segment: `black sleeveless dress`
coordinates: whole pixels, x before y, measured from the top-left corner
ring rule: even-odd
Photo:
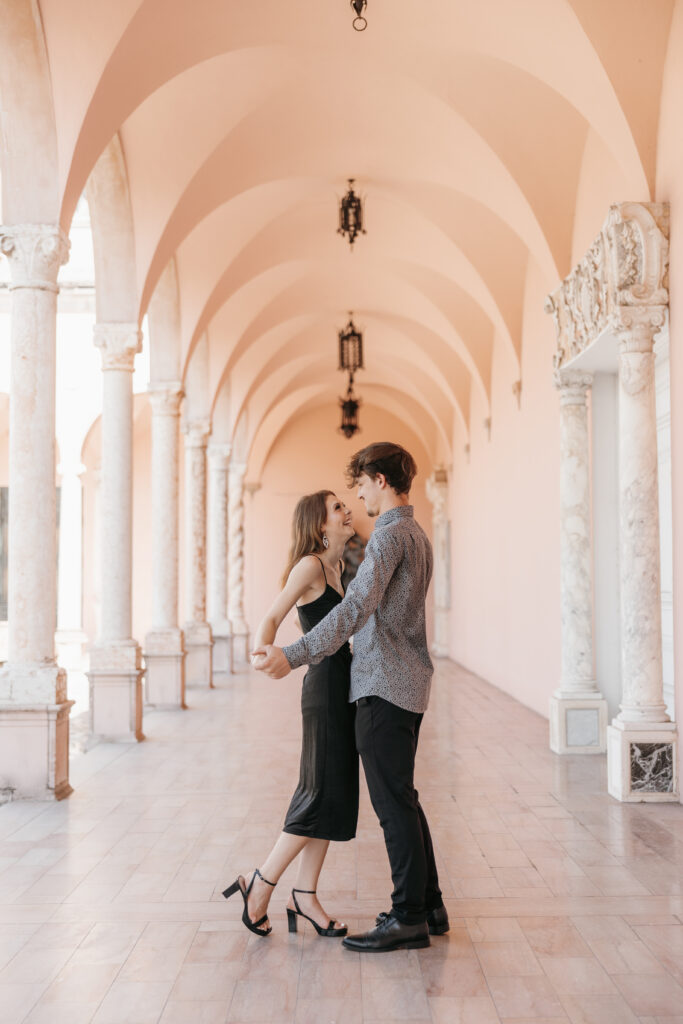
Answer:
[[[303,681],[301,702],[303,723],[299,782],[291,800],[283,829],[286,833],[334,841],[347,841],[355,838],[358,812],[359,769],[354,730],[355,704],[349,704],[351,650],[346,642],[336,653],[309,667]],[[326,589],[318,599],[297,608],[302,629],[306,633],[320,622],[343,598],[326,580]]]

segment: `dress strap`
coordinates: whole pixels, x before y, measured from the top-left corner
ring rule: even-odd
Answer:
[[[321,558],[317,555],[315,555],[316,559],[317,557],[319,561],[320,562],[324,577],[326,584],[328,583],[325,571],[324,564]]]

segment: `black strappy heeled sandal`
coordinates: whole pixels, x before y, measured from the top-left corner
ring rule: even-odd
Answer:
[[[302,912],[297,901],[295,893],[316,894],[316,890],[304,890],[292,889],[292,896],[296,909],[294,910],[287,908],[288,926],[289,933],[297,933],[297,916],[301,916],[310,922],[320,936],[327,937],[342,937],[346,935],[348,931],[347,925],[340,928],[333,928],[334,919],[330,920],[327,928],[322,928],[310,917]]]
[[[244,908],[242,917],[242,921],[247,928],[252,932],[262,937],[269,935],[273,928],[269,926],[266,930],[260,927],[268,918],[267,914],[263,916],[255,922],[250,919],[248,911],[248,898],[257,875],[260,880],[274,888],[276,884],[269,881],[262,876],[258,868],[256,868],[250,882],[248,887],[243,887],[241,882],[245,881],[243,876],[240,875],[222,894],[228,900],[237,890],[241,893],[244,903]]]

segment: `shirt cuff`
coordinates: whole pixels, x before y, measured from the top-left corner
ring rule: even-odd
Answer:
[[[283,652],[291,668],[295,669],[308,662],[308,656],[306,648],[305,639],[303,637],[293,643],[283,648]]]

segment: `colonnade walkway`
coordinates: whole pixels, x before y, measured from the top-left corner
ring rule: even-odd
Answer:
[[[145,718],[146,743],[99,746],[72,761],[73,796],[58,804],[13,803],[0,807],[0,1022],[42,1024],[218,1024],[222,1022],[292,1022],[320,1024],[411,1020],[455,1024],[550,1024],[681,1024],[683,1020],[683,806],[619,804],[607,796],[604,757],[559,757],[548,752],[548,722],[454,664],[440,662],[421,738],[418,784],[432,827],[452,930],[425,950],[362,957],[312,932],[289,936],[283,911],[292,875],[284,876],[271,905],[274,931],[266,940],[248,934],[240,922],[241,903],[225,902],[219,893],[236,875],[260,863],[278,831],[298,773],[300,673],[278,683],[256,675],[224,677],[213,691],[189,690],[189,711],[149,713]],[[391,886],[382,838],[363,785],[358,839],[331,847],[320,889],[325,906],[356,929],[369,926],[377,912],[388,909]]]

